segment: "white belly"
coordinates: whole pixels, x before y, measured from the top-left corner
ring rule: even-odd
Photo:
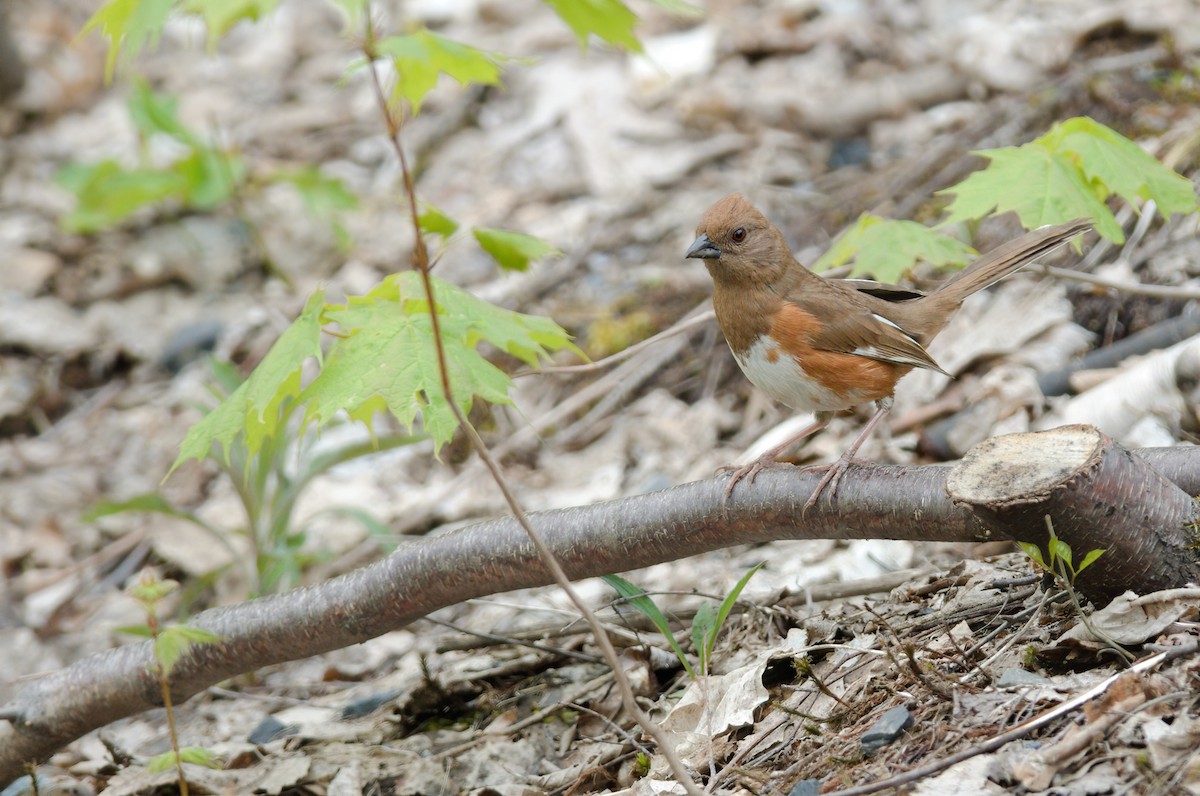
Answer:
[[[746,377],[759,389],[773,399],[794,409],[805,411],[841,411],[870,399],[856,395],[842,395],[823,387],[809,376],[797,360],[782,350],[778,343],[766,336],[761,336],[745,354],[734,353],[735,358]]]

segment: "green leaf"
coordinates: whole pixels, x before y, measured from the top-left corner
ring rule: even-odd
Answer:
[[[175,767],[178,759],[173,749],[154,756],[147,761],[146,766],[146,770],[150,773],[160,773]]]
[[[192,644],[215,644],[221,642],[221,637],[217,634],[205,629],[187,625],[176,625],[169,628],[173,632],[178,633],[180,637]]]
[[[274,180],[291,184],[298,192],[304,203],[307,211],[315,217],[323,219],[332,219],[346,211],[356,209],[359,205],[358,196],[351,191],[341,179],[326,176],[315,166],[307,165],[296,169],[274,174]]]
[[[147,625],[128,625],[115,628],[115,632],[126,635],[131,635],[140,637],[149,638],[153,636],[152,630]]]
[[[421,229],[425,234],[434,235],[447,239],[453,235],[459,228],[459,224],[438,208],[425,202],[423,211],[417,219]]]
[[[105,69],[105,82],[111,82],[117,61],[123,45],[126,56],[134,59],[149,42],[151,47],[156,46],[175,0],[111,0],[96,11],[84,27],[82,33],[98,30],[103,36],[109,39],[109,48]]]
[[[1079,116],[1056,125],[1043,136],[1023,146],[986,150],[976,153],[991,161],[985,169],[972,173],[966,180],[939,193],[956,194],[950,205],[948,223],[978,218],[991,212],[1015,211],[1026,228],[1061,223],[1083,215],[1095,220],[1097,232],[1115,243],[1123,243],[1124,233],[1104,201],[1114,193],[1135,207],[1142,201],[1153,199],[1164,218],[1174,213],[1190,213],[1198,209],[1197,194],[1190,181],[1163,166],[1132,141],[1089,118]]]
[[[546,241],[530,235],[498,229],[482,227],[475,227],[473,231],[474,236],[484,250],[505,270],[525,271],[530,263],[549,256],[559,256],[561,252]]]
[[[652,0],[654,4],[675,15],[687,18],[696,18],[702,16],[704,10],[701,6],[695,5],[685,0]]]
[[[572,30],[580,41],[580,46],[586,48],[591,34],[611,44],[634,53],[642,53],[642,46],[634,31],[639,18],[620,0],[544,0],[563,20]]]
[[[648,618],[665,638],[689,675],[695,677],[692,667],[670,628],[669,622],[655,603],[641,588],[617,575],[606,575],[601,578],[611,587],[629,604]]]
[[[180,447],[180,453],[168,474],[189,459],[203,459],[211,453],[215,443],[221,447],[227,465],[232,444],[239,434],[244,434],[248,451],[252,455],[260,451],[264,437],[274,434],[281,419],[280,410],[284,402],[301,394],[301,370],[305,362],[314,357],[320,360],[320,318],[324,303],[324,291],[317,291],[308,301],[303,312],[281,336],[251,375],[228,398],[191,428]]]
[[[351,297],[346,307],[330,307],[326,317],[340,325],[342,337],[332,346],[321,372],[299,398],[307,407],[306,422],[314,420],[321,425],[342,410],[369,426],[375,413],[386,409],[410,430],[420,413],[425,430],[439,447],[450,440],[457,428],[457,420],[444,394],[429,315],[425,308],[418,276],[414,271],[390,277],[365,297]],[[509,378],[476,351],[463,328],[466,318],[444,316],[440,325],[453,397],[461,413],[467,413],[475,395],[492,402],[508,403]],[[438,295],[458,289],[440,281],[435,288]]]
[[[896,282],[919,262],[926,262],[939,267],[951,265],[962,266],[975,253],[973,249],[962,242],[912,221],[890,220],[864,213],[854,225],[842,233],[830,248],[811,268],[815,271],[825,271],[855,259],[852,276],[868,275],[885,282]]]
[[[142,135],[149,136],[155,133],[165,134],[191,147],[199,146],[200,142],[197,136],[178,119],[177,110],[177,99],[171,95],[155,93],[144,80],[137,80],[127,102],[131,119]]]
[[[176,162],[170,169],[183,178],[183,200],[191,207],[201,210],[210,210],[231,198],[244,173],[244,166],[240,160],[232,158],[224,153],[207,147],[200,147],[187,157]]]
[[[308,212],[313,216],[328,223],[335,235],[339,246],[344,250],[348,250],[353,242],[341,219],[344,213],[359,207],[359,198],[340,179],[323,175],[315,166],[308,165],[289,171],[276,173],[273,177],[274,181],[290,183],[300,195]]]
[[[699,659],[699,670],[702,676],[708,674],[711,655],[718,629],[715,612],[710,602],[704,602],[697,610],[692,623],[692,640]]]
[[[189,645],[187,641],[176,634],[170,632],[170,628],[166,628],[154,639],[155,658],[161,666],[164,674],[169,675],[175,665],[183,655]]]
[[[1037,544],[1019,541],[1017,543],[1023,552],[1040,567],[1044,569],[1048,569],[1041,550]]]
[[[210,356],[208,359],[209,369],[217,391],[222,399],[226,397],[237,389],[245,380],[234,364],[229,361]]]
[[[146,762],[146,769],[151,773],[158,773],[175,767],[178,763],[199,765],[217,770],[224,767],[214,752],[202,747],[182,747],[177,755],[173,749],[156,755]]]
[[[220,637],[208,631],[184,625],[174,625],[163,628],[155,640],[155,655],[165,674],[169,674],[184,654],[195,644],[211,644],[220,642]]]
[[[207,47],[210,51],[214,50],[217,42],[226,32],[243,19],[256,21],[273,11],[279,0],[186,0],[183,9],[187,12],[202,16],[206,24],[208,32]]]
[[[1072,564],[1072,550],[1068,544],[1055,536],[1051,536],[1048,542],[1048,547],[1050,555],[1050,560],[1052,564],[1057,561],[1063,561],[1069,569]]]
[[[419,113],[423,100],[436,84],[439,74],[447,74],[464,86],[473,84],[496,85],[500,82],[500,64],[502,56],[462,44],[427,30],[422,30],[410,35],[385,37],[376,43],[376,52],[391,57],[397,76],[394,93],[410,102],[414,114]]]
[[[434,278],[438,304],[447,315],[460,319],[470,345],[481,339],[519,359],[531,367],[537,367],[555,351],[567,349],[585,358],[582,352],[571,343],[570,335],[550,318],[525,314],[505,309],[489,303],[454,285]],[[411,271],[406,277],[411,283],[408,289],[410,296],[419,284],[419,277]]]
[[[101,517],[130,512],[152,512],[196,522],[195,516],[189,513],[180,511],[173,506],[159,493],[146,493],[127,500],[118,502],[108,501],[102,501],[98,503],[81,516],[82,522],[93,522]]]
[[[1077,574],[1082,572],[1106,552],[1106,549],[1093,549],[1087,553],[1076,571]]]
[[[63,226],[71,232],[92,232],[112,227],[144,207],[168,198],[177,197],[186,189],[185,180],[178,174],[148,169],[126,169],[112,159],[89,165],[76,164],[65,167],[57,176],[58,183],[76,194],[77,207],[62,220]]]
[[[221,769],[223,766],[216,754],[212,751],[206,748],[189,746],[180,749],[180,758],[183,763],[188,763],[202,766],[214,769]]]
[[[1175,213],[1191,213],[1197,209],[1197,192],[1191,181],[1164,166],[1134,142],[1111,129],[1087,117],[1077,117],[1058,124],[1040,139],[1062,151],[1079,155],[1079,165],[1090,180],[1099,183],[1135,207],[1139,200],[1153,199],[1164,219]]]
[[[342,327],[320,373],[299,398],[307,407],[306,421],[326,422],[341,410],[369,425],[375,413],[386,409],[410,430],[419,413],[425,430],[439,449],[457,430],[457,421],[444,394],[421,277],[412,271],[390,276],[364,297],[351,297],[346,305],[330,307],[325,316]],[[475,350],[483,340],[532,364],[556,349],[570,347],[568,335],[549,319],[520,314],[490,305],[449,283],[433,278],[445,355],[454,400],[462,413],[467,413],[475,396],[492,403],[509,403],[510,378]]]
[[[127,591],[133,598],[147,605],[151,605],[160,601],[166,596],[176,590],[179,586],[178,582],[170,579],[159,580],[155,579],[142,579],[130,586]]]
[[[949,216],[944,223],[949,224],[983,217],[992,212],[1016,212],[1023,226],[1031,230],[1044,225],[1062,223],[1082,216],[1095,220],[1097,231],[1114,242],[1122,242],[1124,237],[1122,229],[1093,186],[1084,179],[1073,157],[1069,154],[1052,152],[1036,141],[1019,148],[1009,147],[976,152],[991,161],[986,169],[974,172],[963,181],[938,193],[955,193],[955,198],[948,207]]]
[[[765,561],[752,567],[743,575],[724,599],[721,604],[716,617],[715,631],[710,642],[710,647],[715,643],[716,635],[724,625],[733,607],[751,578],[765,565]]]

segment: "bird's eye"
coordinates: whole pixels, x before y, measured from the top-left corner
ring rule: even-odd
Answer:
[[[747,230],[743,227],[738,227],[733,232],[731,237],[733,241],[739,243],[744,241],[747,236]]]

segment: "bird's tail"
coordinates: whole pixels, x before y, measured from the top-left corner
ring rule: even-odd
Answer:
[[[991,285],[1091,228],[1092,222],[1085,219],[1078,219],[1061,225],[1045,226],[1029,232],[986,253],[949,279],[922,301],[934,300],[950,309],[958,306],[965,298]]]

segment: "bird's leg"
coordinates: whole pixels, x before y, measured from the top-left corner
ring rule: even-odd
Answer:
[[[814,505],[824,490],[828,489],[831,502],[836,493],[838,484],[843,474],[848,468],[863,443],[867,440],[883,417],[889,412],[893,404],[893,400],[890,396],[876,401],[877,410],[854,441],[836,462],[826,465],[818,465],[804,468],[807,472],[827,471],[804,505],[802,514]]]
[[[721,471],[733,470],[724,492],[723,502],[728,500],[736,484],[744,478],[747,479],[747,483],[752,483],[759,472],[766,468],[785,464],[777,461],[778,456],[794,444],[826,427],[832,418],[832,413],[817,412],[815,421],[800,432],[782,443],[768,450],[750,464],[737,468],[730,466],[720,468]]]

